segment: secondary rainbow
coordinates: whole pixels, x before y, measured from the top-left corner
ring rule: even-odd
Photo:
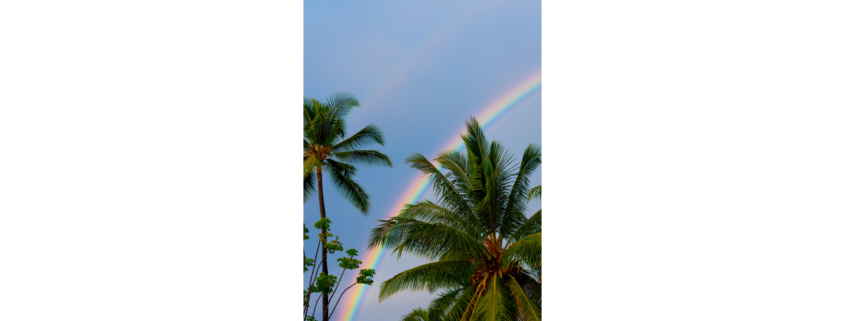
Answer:
[[[482,127],[486,128],[493,124],[511,109],[535,94],[539,93],[541,85],[541,72],[538,70],[526,79],[522,81],[482,109],[476,118]],[[398,201],[385,216],[385,218],[397,215],[406,204],[417,202],[429,186],[427,179],[420,176],[413,180],[401,195]],[[352,299],[341,306],[341,312],[339,320],[348,321],[353,321],[356,316],[362,299],[371,286],[358,286],[353,291]],[[388,250],[380,249],[366,254],[362,261],[362,268],[377,268]],[[452,150],[461,150],[465,147],[461,138],[462,130],[442,148],[437,152]]]

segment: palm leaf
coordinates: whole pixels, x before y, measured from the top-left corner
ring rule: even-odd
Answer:
[[[470,203],[475,203],[471,201],[477,201],[474,191],[483,189],[481,185],[473,185],[474,181],[472,178],[467,158],[455,150],[450,152],[442,152],[434,159],[449,172],[449,177],[455,187]]]
[[[471,212],[471,208],[467,204],[461,193],[443,173],[427,159],[422,154],[414,153],[404,161],[412,166],[411,167],[422,172],[427,178],[433,189],[434,193],[438,196],[440,201],[454,212]]]
[[[308,177],[309,175],[317,170],[322,168],[322,163],[316,157],[312,156],[311,156],[304,161],[304,177]]]
[[[523,289],[512,275],[504,282],[511,295],[516,303],[517,313],[517,317],[519,320],[534,321],[541,321],[541,313],[540,309]]]
[[[472,320],[498,321],[501,320],[512,320],[514,313],[514,301],[505,287],[502,279],[498,276],[490,276],[487,290],[480,299],[476,308],[472,316]]]
[[[444,321],[462,321],[470,319],[463,316],[468,315],[467,310],[471,309],[476,298],[478,294],[478,285],[473,285],[464,290],[461,296],[459,297],[445,314],[443,318]]]
[[[528,199],[529,201],[535,199],[540,199],[541,197],[541,185],[539,185],[529,190]]]
[[[472,217],[455,213],[431,201],[425,200],[414,204],[406,204],[404,209],[400,212],[399,217],[408,218],[412,218],[421,221],[431,223],[439,223],[447,225],[451,227],[459,229],[463,232],[473,237],[480,237],[481,231],[477,229],[475,225],[466,220]]]
[[[473,267],[470,262],[463,260],[448,261],[428,263],[402,272],[382,283],[379,290],[379,302],[402,290],[415,291],[423,291],[421,290],[435,291],[442,288],[458,285],[472,273]]]
[[[527,208],[527,204],[529,199],[529,180],[530,176],[541,163],[541,153],[540,148],[530,143],[523,153],[522,160],[507,202],[507,208],[505,208],[500,232],[504,237],[508,237],[525,219],[524,213]]]
[[[519,227],[513,233],[511,236],[511,240],[519,240],[529,235],[533,234],[540,233],[542,229],[542,220],[541,216],[542,212],[542,208],[533,215],[528,219]]]
[[[537,270],[532,270],[528,273],[521,275],[523,276],[520,280],[523,290],[528,296],[538,307],[542,307],[542,299],[541,295],[542,291],[542,284],[538,281],[540,274],[540,269],[535,269]]]
[[[504,251],[502,255],[502,265],[505,266],[509,265],[516,261],[518,261],[532,268],[539,268],[541,265],[541,245],[542,233],[536,233],[525,237],[512,244],[509,248]]]
[[[304,126],[309,127],[314,118],[318,114],[317,110],[319,107],[320,103],[314,99],[306,98],[304,100]]]
[[[348,151],[367,146],[374,143],[384,146],[384,139],[381,131],[377,126],[370,124],[355,134],[344,140],[335,144],[334,148],[339,151]]]
[[[414,222],[408,225],[406,235],[401,242],[392,252],[397,253],[397,257],[401,257],[403,252],[408,252],[421,257],[433,260],[450,250],[455,250],[470,254],[480,258],[487,255],[487,249],[479,242],[471,236],[455,228],[446,225],[434,223]]]
[[[428,315],[431,321],[442,321],[445,315],[463,293],[466,287],[465,285],[455,287],[439,294],[438,297],[431,302],[428,308]]]
[[[383,166],[392,167],[392,164],[388,156],[381,153],[381,152],[374,150],[354,150],[352,151],[339,152],[332,154],[336,159],[347,162],[351,164],[355,164],[375,166]]]
[[[307,202],[308,200],[313,194],[316,190],[316,173],[313,172],[309,175],[305,175],[304,180],[304,202]]]
[[[341,91],[333,94],[329,96],[326,100],[326,105],[329,107],[331,116],[334,118],[344,118],[351,110],[351,108],[360,107],[360,103],[354,95],[350,93]]]
[[[341,196],[346,199],[364,215],[368,212],[370,205],[369,196],[359,184],[350,177],[354,174],[354,168],[350,165],[341,163],[328,159],[327,164],[329,169],[329,173],[333,184],[336,188]]]
[[[409,313],[401,317],[400,321],[430,321],[428,314],[428,313],[425,309],[419,308],[415,308]]]

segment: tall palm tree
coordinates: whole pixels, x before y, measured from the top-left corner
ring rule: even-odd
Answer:
[[[360,106],[358,101],[352,94],[341,92],[331,96],[324,102],[306,98],[304,104],[304,200],[307,201],[316,189],[318,194],[321,219],[326,217],[323,189],[323,173],[327,173],[340,194],[362,213],[366,215],[370,206],[370,197],[365,191],[353,178],[357,170],[354,165],[372,165],[393,167],[389,157],[376,150],[362,150],[358,148],[374,143],[384,146],[384,140],[378,127],[370,124],[351,136],[345,137],[346,130],[345,117],[352,108]],[[323,296],[323,320],[329,320],[329,297]],[[322,249],[322,271],[328,276],[327,248]],[[321,233],[327,233],[324,228]]]
[[[488,143],[477,121],[473,117],[466,122],[467,132],[462,138],[467,148],[466,156],[455,151],[441,153],[434,160],[444,168],[444,172],[418,152],[405,161],[428,177],[438,202],[427,200],[405,206],[399,215],[385,220],[370,233],[369,248],[383,247],[392,248],[399,258],[405,252],[434,261],[402,272],[382,283],[379,292],[380,301],[404,290],[417,291],[443,291],[438,299],[444,314],[441,320],[541,320],[541,285],[539,273],[541,266],[541,209],[529,217],[525,215],[530,194],[538,197],[540,188],[529,190],[529,176],[542,164],[540,147],[528,144],[519,163],[514,165],[514,157],[497,141]]]

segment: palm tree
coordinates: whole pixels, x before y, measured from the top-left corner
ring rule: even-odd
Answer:
[[[400,291],[443,291],[431,306],[439,305],[444,314],[441,320],[541,320],[541,209],[528,218],[525,214],[528,201],[534,197],[539,197],[540,188],[529,189],[529,177],[541,163],[540,147],[530,144],[524,150],[521,161],[514,165],[514,157],[498,142],[488,143],[477,121],[473,117],[466,122],[467,134],[462,136],[467,148],[466,156],[455,151],[440,153],[434,160],[447,171],[443,172],[436,165],[417,153],[407,158],[406,162],[427,176],[437,198],[437,202],[427,200],[408,205],[396,216],[388,219],[372,230],[369,241],[369,248],[383,247],[392,248],[399,258],[405,252],[435,261],[402,272],[381,284],[379,295],[380,302]]]
[[[315,190],[318,192],[320,214],[321,218],[326,218],[323,189],[323,172],[328,173],[334,185],[340,193],[345,198],[364,215],[368,212],[370,205],[370,197],[365,191],[353,178],[357,170],[354,165],[374,165],[393,167],[389,157],[376,150],[363,150],[357,149],[373,143],[384,146],[384,140],[378,127],[370,124],[346,139],[345,117],[352,108],[360,106],[358,101],[352,94],[341,92],[331,96],[324,102],[306,98],[304,104],[304,201],[308,200]],[[323,320],[329,320],[329,297],[323,296]],[[322,271],[328,276],[327,249],[322,249]],[[321,233],[327,234],[324,228]]]

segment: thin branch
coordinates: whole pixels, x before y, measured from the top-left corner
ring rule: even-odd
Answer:
[[[312,272],[312,277],[310,278],[309,285],[313,285],[316,280],[319,277],[315,277],[314,272],[313,270]],[[314,269],[314,270],[318,270],[320,267],[324,262],[322,261],[316,265]],[[315,260],[316,262],[316,258],[315,256]]]
[[[304,314],[307,315],[307,308],[309,307],[310,301],[310,296],[313,284],[315,281],[314,277],[314,273],[320,266],[323,262],[318,263],[320,264],[315,265],[314,269],[312,269],[312,274],[309,278],[309,283],[307,292],[306,297],[306,301],[304,310]],[[318,242],[317,253],[315,253],[315,257],[314,260],[316,261],[317,256],[322,245],[322,243]]]
[[[329,301],[330,303],[339,287],[335,287],[335,288],[330,297],[329,296]],[[344,269],[340,277],[337,282],[338,285],[341,284],[341,281],[346,269]]]
[[[313,316],[316,310],[317,306],[319,306],[319,304],[315,304],[315,306],[313,310],[312,309],[312,313],[311,317],[313,318]],[[319,301],[320,297],[322,297],[323,293],[321,293],[320,296],[317,297],[316,301]]]
[[[345,292],[352,287],[358,284],[357,282],[356,282],[345,289],[341,294],[338,299],[329,316],[329,319],[331,319],[331,317],[333,314],[333,313]]]

